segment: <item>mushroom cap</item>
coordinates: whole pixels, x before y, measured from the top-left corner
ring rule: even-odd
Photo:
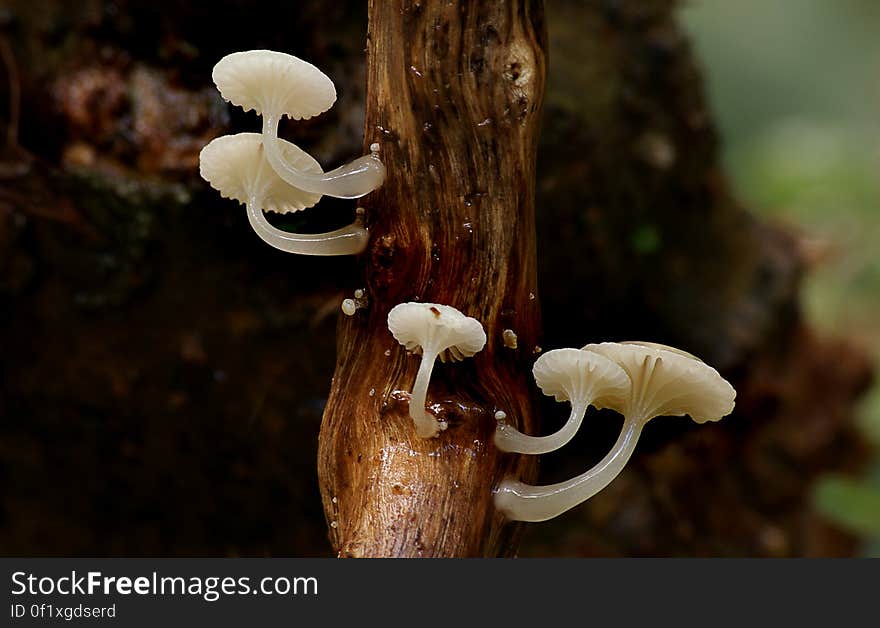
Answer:
[[[263,210],[284,213],[298,211],[313,205],[320,200],[321,194],[306,192],[288,184],[279,177],[265,158],[260,133],[240,133],[216,138],[207,144],[200,152],[200,175],[224,197],[234,199],[244,204],[248,202],[250,195],[254,194]],[[282,152],[286,160],[299,170],[309,173],[322,174],[321,166],[312,157],[292,143],[278,139]]]
[[[645,341],[625,341],[618,344],[632,345],[673,352],[685,357],[702,362],[701,359],[694,355],[677,348],[657,343]]]
[[[626,372],[617,364],[603,355],[587,350],[567,348],[548,351],[541,355],[533,365],[533,375],[537,384],[545,395],[554,396],[557,401],[578,401],[593,404],[599,407],[621,407],[629,396],[631,381]]]
[[[718,420],[733,410],[736,391],[716,370],[691,355],[674,348],[652,343],[607,343],[587,344],[583,349],[601,354],[620,365],[632,381],[631,395],[623,407],[608,406],[621,412],[628,417],[647,421],[656,416],[675,416],[690,415],[693,420],[699,423]]]
[[[232,53],[222,58],[213,68],[212,77],[223,98],[247,111],[254,109],[259,116],[268,113],[277,116],[287,115],[294,119],[306,119],[320,114],[332,107],[336,99],[336,89],[331,79],[315,66],[292,55],[268,50],[251,50]]]
[[[440,304],[415,302],[397,304],[388,314],[388,328],[398,342],[414,353],[422,353],[426,348],[430,351],[436,351],[441,361],[448,359],[455,361],[469,357],[480,351],[485,345],[487,338],[481,322],[465,315],[454,307]]]

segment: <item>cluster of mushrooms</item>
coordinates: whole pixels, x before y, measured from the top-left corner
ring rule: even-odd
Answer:
[[[216,64],[212,77],[223,98],[263,117],[262,134],[244,133],[220,137],[210,142],[200,153],[200,173],[221,195],[245,204],[252,229],[267,243],[286,252],[313,255],[359,254],[366,247],[368,235],[358,216],[352,224],[324,234],[299,234],[278,230],[267,221],[263,211],[294,212],[313,206],[325,195],[341,198],[358,198],[381,186],[386,172],[374,143],[370,153],[325,174],[316,160],[293,144],[277,137],[278,123],[284,115],[298,120],[320,115],[334,104],[337,92],[331,80],[313,65],[287,54],[263,49],[229,54]],[[596,495],[620,473],[634,450],[643,426],[655,416],[689,415],[697,422],[717,420],[733,411],[735,390],[718,372],[694,356],[671,347],[645,342],[602,343],[547,351],[533,365],[534,379],[544,394],[571,403],[571,414],[561,429],[547,436],[527,436],[507,423],[504,411],[498,411],[494,444],[503,452],[537,455],[552,452],[566,445],[579,430],[588,406],[613,409],[625,417],[622,431],[611,451],[591,469],[568,481],[546,486],[531,486],[512,479],[503,480],[495,494],[496,507],[510,520],[543,521],[556,516]],[[422,358],[409,400],[409,413],[419,438],[434,438],[447,426],[426,411],[427,393],[435,360],[460,361],[482,351],[487,339],[482,323],[447,304],[413,302],[398,304],[388,312],[388,329],[399,343]],[[350,316],[358,306],[348,298],[341,308]]]
[[[511,479],[504,480],[495,493],[495,505],[508,519],[535,522],[550,519],[582,503],[603,489],[620,473],[632,454],[644,425],[653,417],[690,415],[697,423],[718,420],[733,410],[736,391],[717,371],[692,355],[671,347],[647,342],[603,343],[585,345],[582,349],[566,348],[548,351],[538,358],[533,367],[533,377],[543,393],[571,404],[571,414],[561,429],[547,436],[527,436],[506,423],[506,414],[499,411],[494,443],[501,451],[537,455],[559,450],[575,436],[589,406],[613,409],[625,417],[621,433],[611,451],[594,467],[570,480],[546,486],[533,486]],[[486,343],[486,335],[480,322],[447,305],[411,302],[396,305],[388,314],[388,327],[395,339],[407,349],[422,356],[409,405],[409,412],[419,436],[430,439],[444,427],[425,410],[426,394],[433,365],[437,357],[459,360],[479,352]]]
[[[325,195],[345,199],[359,198],[379,187],[384,180],[385,170],[378,156],[378,145],[371,146],[371,153],[326,173],[314,158],[294,144],[277,137],[279,120],[285,116],[298,120],[314,117],[330,109],[336,100],[336,89],[331,79],[313,65],[289,54],[266,50],[253,50],[228,54],[214,66],[212,77],[223,98],[247,111],[253,110],[262,117],[262,134],[242,133],[215,138],[200,151],[200,175],[224,196],[245,204],[252,229],[267,243],[286,252],[319,256],[357,254],[363,251],[369,237],[359,217],[347,226],[327,233],[311,234],[290,233],[276,228],[265,218],[264,211],[283,213],[299,211],[314,205]]]

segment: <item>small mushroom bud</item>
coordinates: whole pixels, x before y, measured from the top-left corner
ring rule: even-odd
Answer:
[[[356,312],[357,308],[357,304],[353,299],[347,298],[342,301],[341,306],[342,311],[345,315],[349,316],[353,316]]]
[[[435,361],[438,357],[445,362],[447,358],[453,361],[462,360],[480,351],[485,345],[487,337],[481,323],[450,306],[431,303],[408,302],[396,305],[388,314],[388,327],[395,339],[407,349],[417,354],[421,353],[422,358],[409,403],[409,413],[414,422],[418,436],[428,438],[436,436],[441,429],[439,423],[425,411],[428,386]]]

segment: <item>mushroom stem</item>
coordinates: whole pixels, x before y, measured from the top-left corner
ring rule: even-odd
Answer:
[[[498,425],[494,437],[495,444],[501,451],[534,455],[543,454],[559,449],[570,441],[579,429],[584,417],[588,403],[578,402],[573,402],[570,415],[565,424],[555,433],[543,437],[530,436],[522,433],[512,426],[503,422]]]
[[[511,520],[537,522],[548,520],[580,504],[593,496],[603,489],[619,474],[633,453],[644,423],[640,421],[631,421],[627,420],[612,450],[594,467],[582,474],[570,480],[545,486],[531,486],[515,480],[503,480],[495,495],[495,507]]]
[[[268,161],[279,177],[289,184],[307,192],[348,199],[362,197],[380,186],[384,180],[385,168],[376,154],[362,156],[334,170],[321,174],[309,174],[295,168],[284,159],[277,136],[279,118],[264,113],[262,133],[263,144]]]
[[[291,233],[278,229],[269,223],[255,197],[251,197],[247,205],[248,218],[251,226],[260,238],[272,246],[285,252],[318,256],[348,255],[361,253],[367,245],[368,233],[358,220],[348,226],[329,232],[314,234],[305,234]]]
[[[437,421],[425,411],[427,391],[434,365],[439,352],[424,350],[417,375],[413,387],[409,404],[409,413],[415,424],[417,435],[423,438],[431,438],[437,435],[440,429]]]

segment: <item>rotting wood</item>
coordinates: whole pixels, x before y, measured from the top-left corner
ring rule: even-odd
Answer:
[[[383,187],[363,200],[372,241],[363,257],[364,287],[370,306],[340,319],[337,364],[319,440],[319,478],[332,544],[341,557],[490,556],[512,552],[517,528],[505,524],[492,505],[492,488],[505,473],[534,478],[535,461],[498,452],[491,443],[497,409],[529,432],[535,427],[535,398],[529,370],[538,350],[540,319],[537,295],[534,214],[535,160],[546,74],[545,28],[541,1],[436,3],[399,0],[370,0],[369,17],[365,146],[378,141],[389,174]],[[428,395],[428,409],[450,425],[437,439],[418,439],[407,411],[406,394],[414,380],[420,359],[407,354],[386,329],[387,311],[397,303],[416,300],[449,304],[482,322],[489,338],[485,349],[470,360],[436,367]],[[505,347],[503,333],[507,328],[517,333],[517,349]]]

